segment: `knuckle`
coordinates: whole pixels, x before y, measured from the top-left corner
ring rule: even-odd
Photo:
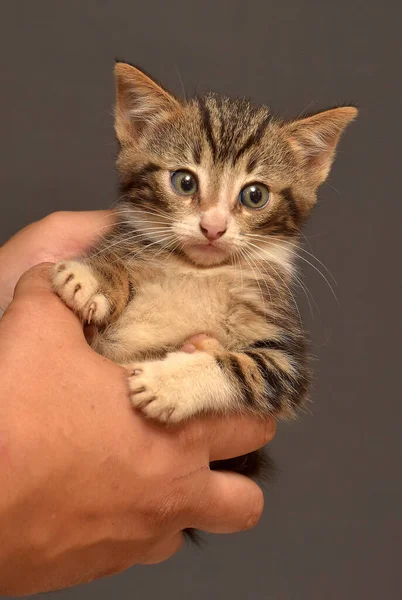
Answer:
[[[51,286],[50,279],[52,264],[50,263],[41,263],[32,267],[21,276],[15,288],[14,302],[22,297],[23,297],[26,302],[29,298],[39,295],[45,297],[50,296]]]
[[[276,429],[277,425],[275,420],[273,419],[269,419],[264,422],[264,426],[262,434],[262,440],[263,444],[261,445],[264,445],[270,442],[274,438],[276,431]]]
[[[66,216],[68,214],[67,211],[56,211],[51,213],[43,218],[42,221],[43,225],[52,230],[56,230],[60,228],[64,225]]]
[[[264,503],[264,498],[261,489],[258,489],[258,492],[254,494],[250,504],[249,510],[245,520],[244,530],[252,529],[257,525],[261,517],[263,511]]]
[[[34,266],[29,269],[23,276],[24,277],[41,283],[45,283],[46,285],[50,286],[50,282],[51,270],[55,263],[47,262],[42,262]]]

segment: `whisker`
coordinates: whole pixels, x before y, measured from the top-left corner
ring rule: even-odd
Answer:
[[[131,260],[137,256],[139,254],[140,254],[156,244],[160,244],[162,242],[171,238],[171,234],[160,239],[155,241],[150,244],[145,248],[143,248],[133,254],[134,253],[129,253],[130,260]]]
[[[155,221],[141,220],[143,219],[136,221],[136,226],[140,225],[143,223],[149,224],[150,223],[160,224],[163,222],[159,221]],[[182,231],[193,232],[194,228],[186,224],[182,223],[180,223],[180,227],[184,230]],[[171,227],[171,224],[163,224],[167,227]]]
[[[258,265],[258,262],[253,260],[257,268],[263,279],[263,282],[267,290],[270,297],[271,304],[273,304],[272,299],[271,291],[267,281],[266,282],[267,277],[267,273],[262,271],[262,265]],[[285,305],[287,300],[283,297],[281,289],[274,278],[270,278],[270,281],[278,293],[280,298]],[[273,269],[275,273],[277,273],[273,266],[270,263],[269,267]],[[250,260],[252,257],[249,249],[248,250]]]
[[[158,233],[169,229],[165,226],[166,227],[144,229],[140,231],[127,232],[121,236],[116,240],[114,242],[100,248],[99,251],[90,256],[97,256],[106,252],[113,248],[123,247],[131,241],[135,241],[139,238],[145,238],[151,233]]]
[[[303,257],[299,255],[298,258],[302,260],[312,267],[324,280],[327,284],[334,298],[338,305],[339,305],[339,301],[337,296],[331,284],[328,280],[326,276],[313,264]]]
[[[325,270],[331,278],[336,286],[337,283],[331,272],[329,270],[324,263],[321,262],[314,254],[309,252],[300,246],[286,240],[279,240],[270,236],[264,236],[256,234],[245,234],[245,237],[250,237],[257,238],[262,241],[267,242],[274,244],[276,243],[279,248],[281,243],[292,247],[296,255],[303,260],[303,258],[298,254],[297,249],[305,253],[318,262]]]
[[[239,273],[240,274],[241,282],[241,289],[244,290],[244,284],[243,269],[242,271],[240,260],[236,253],[231,256],[231,263],[233,264],[235,271]]]
[[[260,283],[260,276],[264,283],[268,292],[270,299],[272,305],[272,298],[268,287],[263,276],[254,260],[253,260],[251,256],[244,251],[243,255],[247,263],[251,269],[255,280],[258,286],[262,303],[265,308],[265,298],[262,291]],[[257,273],[257,277],[255,273],[254,266],[255,266]]]
[[[310,312],[313,319],[314,319],[314,314],[312,306],[310,301],[310,297],[311,299],[317,309],[318,313],[319,312],[317,304],[313,296],[308,288],[303,282],[299,276],[295,273],[293,275],[295,281],[303,291],[306,297],[309,307]]]
[[[300,324],[302,327],[302,321],[300,312],[297,303],[293,294],[290,288],[278,272],[273,266],[271,262],[270,261],[269,265],[283,284],[288,291],[295,307],[299,317]],[[248,250],[251,252],[253,252],[256,257],[260,259],[262,258],[255,250],[251,249]],[[250,245],[256,248],[260,251],[262,250],[257,246],[255,244],[251,244],[251,242],[247,242],[247,245]],[[272,257],[274,255],[271,255],[271,259]]]
[[[297,226],[296,227],[296,228],[301,236],[302,236],[309,248],[312,254],[313,257],[314,255],[313,250],[307,237],[301,229]]]
[[[133,221],[118,221],[116,222],[115,222],[111,225],[105,225],[97,229],[96,231],[100,231],[104,229],[116,227],[123,225],[129,225],[133,223]]]
[[[155,215],[162,216],[169,220],[177,220],[173,216],[165,211],[151,207],[146,208],[142,207],[131,206],[126,208],[121,208],[116,211],[119,213],[126,213],[130,214],[135,213]],[[152,210],[149,209],[152,208]]]
[[[154,258],[160,254],[163,250],[168,249],[169,249],[169,243],[161,247],[161,249],[152,257]],[[180,239],[178,236],[171,236],[170,241],[170,243],[173,243],[181,240]],[[173,251],[172,249],[171,251]]]

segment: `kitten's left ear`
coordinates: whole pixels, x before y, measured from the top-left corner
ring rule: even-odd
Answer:
[[[347,125],[357,117],[358,111],[354,106],[346,106],[328,110],[306,118],[300,119],[284,125],[283,127],[289,142],[296,155],[301,162],[301,166],[307,171],[307,177],[317,186],[324,182],[328,175],[335,156],[335,150],[341,135]]]
[[[144,128],[157,122],[170,113],[178,109],[180,105],[176,99],[143,72],[127,63],[117,61],[115,65],[116,93],[115,126],[117,138],[122,145],[135,141],[138,136]]]

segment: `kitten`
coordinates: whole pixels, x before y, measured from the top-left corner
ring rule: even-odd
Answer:
[[[138,69],[119,61],[115,67],[117,90],[115,128],[120,147],[117,163],[122,188],[113,229],[85,256],[57,264],[53,272],[54,291],[85,321],[92,321],[97,327],[91,344],[96,351],[129,369],[128,384],[132,404],[147,417],[167,423],[178,422],[203,412],[225,413],[238,410],[281,419],[293,418],[305,402],[309,379],[305,339],[291,291],[300,230],[316,201],[317,188],[327,179],[341,132],[358,115],[355,107],[343,106],[285,123],[272,117],[267,106],[256,107],[244,100],[233,100],[213,94],[180,102]],[[190,337],[194,352],[180,350]],[[235,470],[246,470],[240,460],[231,463]]]

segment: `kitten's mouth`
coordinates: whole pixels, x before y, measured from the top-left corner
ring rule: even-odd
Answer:
[[[214,243],[215,242],[207,242],[209,243],[200,244],[196,244],[192,245],[192,248],[196,249],[202,252],[223,252],[222,248],[217,247]]]
[[[185,252],[192,261],[200,264],[211,265],[221,263],[228,257],[228,249],[212,241],[213,242],[197,243],[187,245],[184,249]]]

